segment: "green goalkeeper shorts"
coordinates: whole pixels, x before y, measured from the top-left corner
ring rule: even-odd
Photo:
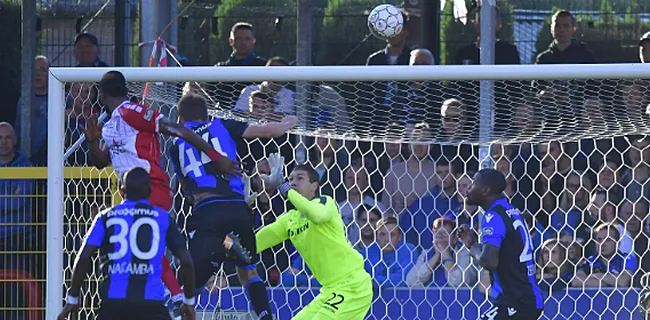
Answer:
[[[328,319],[335,320],[361,320],[365,318],[370,308],[373,295],[372,281],[370,276],[364,269],[347,276],[342,280],[335,284],[330,286],[321,288],[319,295],[296,315],[291,319],[296,320]]]

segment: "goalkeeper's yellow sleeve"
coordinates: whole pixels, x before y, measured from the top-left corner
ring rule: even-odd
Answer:
[[[335,204],[333,207],[327,204],[333,203],[333,201],[327,201],[326,197],[322,197],[323,200],[319,202],[312,201],[306,198],[291,188],[288,192],[288,199],[300,213],[304,215],[307,219],[316,224],[321,224],[330,221],[333,216],[338,214],[338,209]]]
[[[288,239],[287,227],[287,223],[288,215],[284,214],[277,218],[276,221],[264,227],[256,233],[256,241],[257,253],[260,253],[265,250],[278,244],[279,244]]]

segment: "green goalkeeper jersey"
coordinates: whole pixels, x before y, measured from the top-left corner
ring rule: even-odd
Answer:
[[[314,198],[310,201],[291,188],[288,193],[288,198],[295,208],[282,215],[273,223],[262,228],[256,235],[256,241],[258,253],[289,239],[321,285],[327,286],[337,282],[351,272],[364,269],[363,257],[351,246],[346,237],[345,226],[339,213],[337,205],[332,198],[327,196]]]

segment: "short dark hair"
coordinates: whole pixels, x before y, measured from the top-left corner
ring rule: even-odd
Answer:
[[[250,33],[254,33],[253,25],[247,22],[238,22],[233,25],[230,32],[234,35],[235,32],[239,30],[248,30],[252,32]]]
[[[552,21],[556,20],[558,18],[563,18],[567,17],[571,18],[571,22],[572,26],[575,25],[575,19],[571,12],[565,9],[561,9],[553,14],[552,19]]]
[[[121,72],[117,71],[109,71],[103,75],[101,81],[100,79],[99,87],[103,92],[109,96],[114,97],[124,97],[128,95],[128,90],[126,85],[126,81],[124,76]]]
[[[266,64],[266,66],[270,66],[274,63],[277,63],[282,64],[286,66],[288,66],[290,65],[288,61],[285,59],[279,56],[276,56],[269,59],[268,60]]]
[[[498,194],[502,193],[505,189],[507,184],[505,177],[501,172],[495,169],[491,168],[483,168],[478,173],[480,176],[481,184],[490,188],[491,194]]]
[[[373,206],[366,204],[362,204],[357,208],[356,213],[357,218],[359,218],[361,213],[366,212],[375,214],[379,219],[383,216],[382,215],[378,207],[377,206]]]
[[[151,181],[149,173],[143,168],[139,167],[136,167],[131,169],[124,173],[122,181],[122,188],[126,199],[131,200],[138,200],[149,199],[151,192]]]
[[[206,100],[202,96],[192,93],[188,93],[181,98],[178,104],[177,108],[178,114],[183,120],[188,121],[207,121],[208,117],[207,108],[207,104]]]
[[[320,177],[317,171],[311,166],[307,164],[299,164],[294,167],[293,171],[304,171],[307,173],[309,180],[310,183],[318,182],[319,184],[320,180]]]

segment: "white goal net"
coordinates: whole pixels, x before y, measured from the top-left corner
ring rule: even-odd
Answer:
[[[254,206],[258,228],[270,223],[287,209],[285,202],[261,184],[258,173],[270,170],[262,159],[271,152],[281,152],[288,168],[304,162],[314,165],[321,177],[321,192],[337,200],[351,244],[363,254],[375,283],[375,295],[368,319],[475,319],[488,308],[491,295],[489,276],[472,260],[453,232],[457,223],[476,225],[479,209],[464,205],[464,194],[474,174],[483,165],[492,165],[507,176],[506,196],[528,219],[539,281],[545,301],[544,319],[638,319],[642,277],[650,268],[649,242],[650,164],[650,120],[646,112],[650,97],[650,67],[635,65],[564,65],[560,66],[254,67],[123,68],[132,97],[176,120],[176,104],[184,93],[192,92],[206,97],[211,115],[253,122],[278,121],[283,114],[296,114],[300,120],[300,128],[281,138],[247,140],[238,147],[240,159],[260,195]],[[49,108],[48,233],[47,318],[59,311],[68,288],[73,259],[95,213],[116,201],[112,172],[93,169],[84,143],[65,160],[63,154],[81,135],[84,116],[100,112],[95,84],[108,69],[52,68],[50,72],[49,106],[66,105],[65,112],[58,108]],[[262,253],[258,269],[268,288],[276,318],[289,319],[317,295],[319,285],[289,241]],[[232,265],[228,263],[216,270],[196,308],[202,319],[248,319],[254,315]],[[182,227],[191,211],[182,194],[169,159],[170,138],[163,138],[163,167],[168,170],[175,195],[172,213]],[[97,266],[82,290],[82,315],[94,315],[100,302],[97,286],[100,276]],[[389,226],[376,227],[377,219],[394,216],[400,227],[389,237]],[[610,233],[601,227],[609,223],[615,226]]]

